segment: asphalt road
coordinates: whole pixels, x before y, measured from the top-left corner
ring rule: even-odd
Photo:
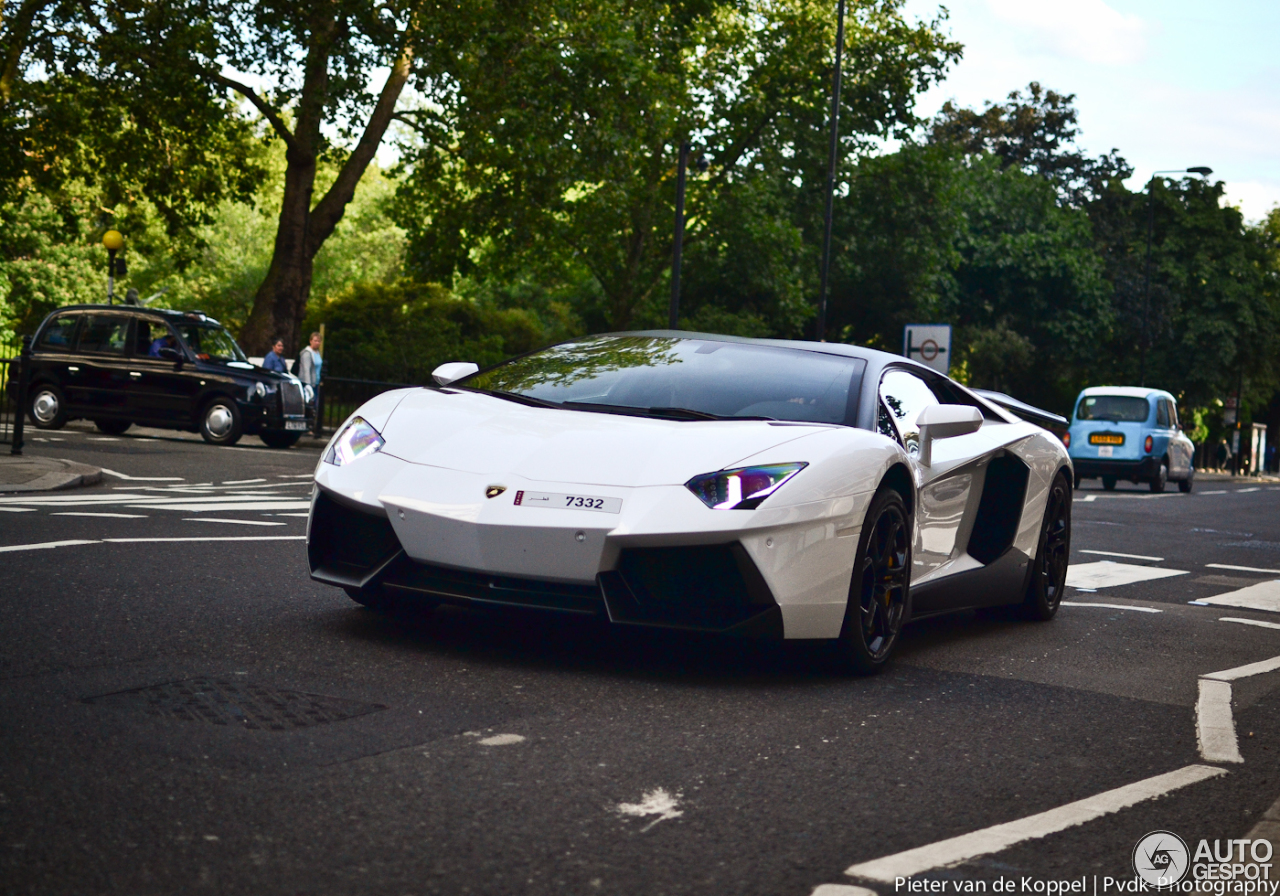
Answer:
[[[189,437],[106,437],[75,427],[32,435],[27,451],[107,468],[102,486],[0,500],[0,891],[6,893],[809,894],[822,884],[867,887],[884,896],[896,887],[846,868],[1009,823],[1141,781],[1199,765],[1213,776],[1062,830],[970,856],[921,878],[956,883],[1133,876],[1133,846],[1151,830],[1173,831],[1187,842],[1243,837],[1280,794],[1280,671],[1235,681],[1233,708],[1242,762],[1205,763],[1197,743],[1198,676],[1280,656],[1280,612],[1192,603],[1280,577],[1280,486],[1202,483],[1192,495],[1084,488],[1074,504],[1073,568],[1095,574],[1048,625],[968,613],[911,626],[892,669],[867,680],[822,672],[809,648],[610,630],[601,624],[447,609],[419,617],[381,618],[305,574],[305,509],[318,449],[211,448]],[[189,694],[217,693],[193,714]],[[1109,580],[1176,573],[1118,585]]]

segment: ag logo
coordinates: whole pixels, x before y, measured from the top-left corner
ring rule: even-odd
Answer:
[[[1179,836],[1167,831],[1155,831],[1142,838],[1134,848],[1132,859],[1134,869],[1138,876],[1149,885],[1158,888],[1172,887],[1186,875],[1189,868],[1190,853],[1186,844]]]
[[[486,488],[485,493],[486,498],[492,499],[500,495],[506,491],[506,487],[499,485],[491,485]]]

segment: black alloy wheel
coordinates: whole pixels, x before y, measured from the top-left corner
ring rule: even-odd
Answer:
[[[1039,621],[1049,621],[1059,609],[1065,588],[1070,548],[1071,491],[1065,472],[1055,477],[1049,492],[1045,514],[1027,589],[1024,607],[1029,618]]]
[[[1105,475],[1101,477],[1104,490],[1111,491],[1115,490],[1117,482],[1118,481],[1116,476],[1111,476]]]
[[[901,494],[891,489],[882,487],[873,500],[860,537],[840,643],[842,663],[859,674],[875,673],[885,666],[897,642],[909,608],[912,531],[910,518]]]
[[[205,405],[200,416],[200,434],[207,443],[223,446],[234,445],[240,438],[243,432],[240,412],[234,401],[225,397],[217,398]]]
[[[1162,493],[1165,489],[1168,479],[1168,471],[1167,464],[1162,460],[1159,465],[1156,476],[1150,480],[1150,491],[1153,493]]]
[[[43,384],[32,389],[27,412],[37,428],[51,430],[61,429],[68,420],[65,397],[58,387],[50,384]]]
[[[127,431],[132,425],[132,421],[122,420],[114,420],[100,419],[94,421],[96,428],[101,432],[111,435],[120,435]]]

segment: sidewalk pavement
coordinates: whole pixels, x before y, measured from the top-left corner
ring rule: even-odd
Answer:
[[[1254,475],[1245,474],[1234,476],[1228,471],[1198,470],[1194,473],[1197,481],[1228,481],[1264,483],[1280,483],[1280,475],[1269,473],[1261,473]]]
[[[59,459],[25,456],[13,456],[6,453],[0,456],[0,493],[27,492],[65,489],[99,483],[103,473],[99,468]]]

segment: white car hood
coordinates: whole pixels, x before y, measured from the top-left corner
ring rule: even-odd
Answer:
[[[633,487],[682,484],[695,475],[727,468],[764,450],[832,428],[822,424],[773,424],[762,421],[675,421],[611,414],[532,407],[478,393],[421,389],[408,394],[391,415],[382,432],[386,444],[383,451],[408,462],[464,472],[517,476],[536,481]],[[806,460],[797,450],[796,462]]]

